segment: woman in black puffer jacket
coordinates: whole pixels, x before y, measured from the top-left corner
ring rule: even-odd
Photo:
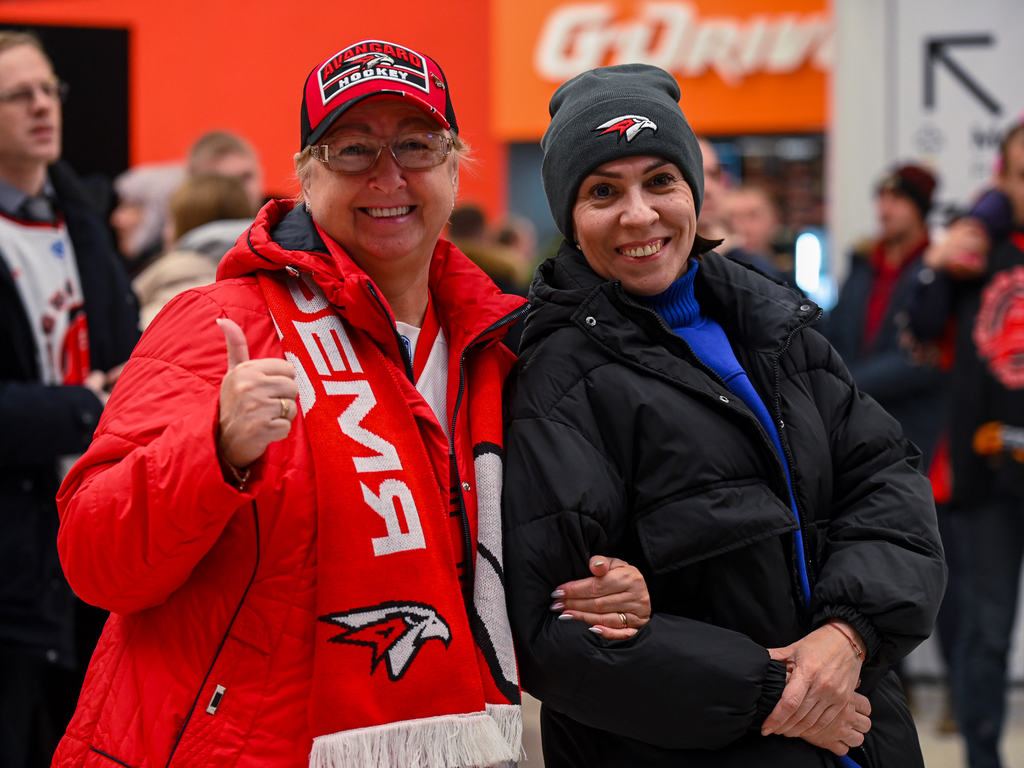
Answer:
[[[946,578],[929,483],[918,471],[919,454],[884,410],[858,391],[839,357],[815,330],[819,308],[752,270],[706,251],[714,245],[694,235],[703,188],[700,150],[678,106],[679,88],[666,72],[642,64],[589,71],[562,86],[552,99],[552,123],[544,137],[544,182],[552,212],[568,242],[537,273],[517,367],[507,393],[505,580],[523,688],[543,701],[542,723],[546,766],[744,766],[908,768],[924,765],[905,697],[888,668],[929,635]],[[607,614],[588,632],[592,616],[568,583],[585,577],[593,554],[606,552],[641,569],[649,590],[652,615]]]

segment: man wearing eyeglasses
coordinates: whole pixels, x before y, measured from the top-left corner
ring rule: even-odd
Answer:
[[[86,615],[64,580],[56,552],[57,517],[54,496],[71,459],[88,447],[119,365],[126,359],[138,338],[136,304],[100,217],[92,212],[85,188],[61,160],[61,103],[68,87],[59,81],[37,37],[0,30],[0,763],[6,766],[26,766],[30,754],[47,759],[72,712],[81,680],[79,669],[93,649],[81,636]]]

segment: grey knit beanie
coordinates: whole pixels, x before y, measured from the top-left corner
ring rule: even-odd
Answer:
[[[541,141],[544,154],[542,173],[544,188],[555,223],[567,240],[573,240],[572,213],[580,185],[591,172],[602,164],[626,157],[651,155],[676,163],[691,188],[698,216],[703,199],[703,172],[702,155],[696,138],[678,104],[680,89],[675,79],[663,69],[645,64],[625,64],[588,70],[561,85],[553,95],[549,107],[551,121]]]

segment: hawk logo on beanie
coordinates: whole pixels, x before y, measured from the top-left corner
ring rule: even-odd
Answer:
[[[422,603],[391,601],[376,606],[329,614],[319,617],[320,621],[338,625],[343,631],[331,638],[328,642],[367,646],[372,649],[370,675],[374,673],[380,662],[384,659],[390,681],[397,681],[401,679],[425,642],[430,639],[438,639],[447,647],[451,641],[451,631],[449,626],[433,607]]]
[[[631,142],[643,129],[650,129],[656,133],[658,129],[657,125],[647,117],[636,115],[622,115],[606,122],[594,128],[593,131],[601,131],[603,135],[618,131],[618,140],[625,136],[627,142]]]
[[[429,94],[428,70],[425,58],[410,49],[391,43],[380,41],[363,41],[343,50],[323,64],[317,73],[318,82],[322,99],[324,105],[351,87],[370,80],[381,80],[397,82],[407,86],[411,85]]]

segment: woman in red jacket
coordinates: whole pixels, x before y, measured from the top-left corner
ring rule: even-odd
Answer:
[[[54,760],[57,766],[424,766],[430,768],[493,765],[519,756],[519,686],[504,601],[499,503],[501,488],[501,386],[513,359],[500,338],[526,310],[518,297],[502,295],[482,272],[439,235],[455,203],[462,143],[444,74],[434,61],[403,45],[363,40],[320,63],[305,81],[297,162],[303,202],[271,201],[220,265],[218,283],[178,296],[155,318],[127,365],[87,454],[68,476],[59,496],[61,559],[70,583],[81,597],[112,612],[90,667],[78,709]],[[630,568],[618,568],[588,585],[607,597],[606,612],[644,613],[642,582]]]

